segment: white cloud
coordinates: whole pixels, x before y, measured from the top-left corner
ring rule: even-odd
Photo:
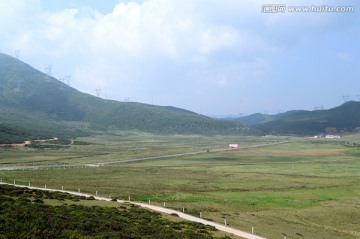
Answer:
[[[336,54],[336,56],[340,61],[350,61],[351,59],[350,55],[347,53],[343,51],[339,52]]]
[[[7,49],[12,53],[16,49],[21,49],[21,54],[35,61],[42,70],[44,65],[51,64],[63,75],[72,74],[74,86],[87,92],[94,94],[94,89],[99,87],[118,99],[129,97],[135,100],[144,96],[149,91],[156,92],[171,100],[182,97],[177,92],[180,87],[189,94],[199,91],[192,88],[200,87],[204,97],[212,98],[207,92],[214,92],[217,88],[229,90],[228,98],[252,84],[256,86],[269,79],[272,74],[285,69],[273,69],[280,57],[290,57],[286,53],[294,49],[296,56],[304,44],[308,48],[312,43],[302,43],[303,39],[316,39],[320,37],[326,39],[327,33],[335,31],[332,27],[335,20],[340,19],[340,26],[347,15],[327,14],[261,14],[262,2],[247,0],[242,1],[234,0],[188,0],[180,1],[158,0],[146,0],[140,3],[133,1],[123,1],[114,6],[111,12],[104,14],[95,9],[70,7],[53,12],[41,10],[41,0],[0,1],[0,32],[3,40],[0,44],[0,50]],[[343,60],[350,59],[344,50],[333,50],[338,53],[336,57]],[[304,4],[304,1],[294,0],[291,4]],[[317,1],[316,4],[324,4],[326,1]],[[281,0],[276,3],[291,3]],[[338,26],[337,31],[346,31]]]

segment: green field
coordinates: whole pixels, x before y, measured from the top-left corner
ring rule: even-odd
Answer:
[[[219,149],[226,149],[228,143],[237,143],[243,147],[288,140],[284,138],[238,137],[216,136],[211,137],[187,135],[163,136],[139,133],[119,132],[111,135],[101,135],[91,138],[79,138],[70,146],[45,144],[32,148],[17,149],[5,148],[0,149],[0,166],[19,165],[42,165],[103,162],[203,151],[204,153],[178,157],[172,157],[139,162],[106,164],[101,167],[63,167],[32,170],[0,171],[0,177],[4,181],[27,185],[43,187],[46,183],[48,188],[61,188],[89,193],[125,199],[131,196],[132,200],[145,201],[151,200],[152,204],[162,205],[166,201],[166,207],[182,210],[183,207],[187,213],[195,215],[202,213],[203,217],[221,223],[225,217],[230,226],[251,232],[251,227],[255,227],[255,233],[268,238],[327,238],[360,238],[360,152],[354,143],[359,143],[360,135],[355,135],[339,140],[303,140],[290,143],[256,148],[249,148],[220,152],[213,152]]]

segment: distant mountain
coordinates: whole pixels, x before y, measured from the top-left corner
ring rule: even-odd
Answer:
[[[292,115],[297,115],[302,114],[307,112],[308,111],[300,110],[293,110],[287,112],[273,115],[258,113],[252,114],[247,116],[239,117],[240,118],[232,119],[243,124],[245,124],[249,126],[263,123],[286,117]]]
[[[190,111],[169,106],[164,107],[131,102],[119,102],[111,100],[106,100],[87,94],[82,93],[58,80],[43,73],[16,59],[4,54],[0,54],[0,123],[0,134],[10,139],[9,132],[17,132],[12,136],[23,135],[18,140],[28,137],[45,137],[59,135],[70,137],[91,133],[95,130],[136,130],[157,133],[177,133],[194,134],[233,133],[238,126],[235,122],[230,122],[222,120],[216,120]]]
[[[309,111],[301,110],[291,111],[280,114],[266,116],[262,114],[255,114],[248,116],[235,119],[237,122],[241,122],[245,124],[250,125],[264,134],[276,133],[281,134],[311,135],[330,132],[337,133],[353,131],[358,127],[360,127],[360,102],[350,101],[340,106],[327,110],[321,110]]]
[[[267,117],[272,117],[269,115],[259,113],[255,113],[247,116],[240,117],[236,119],[235,120],[241,123],[249,126],[257,124],[264,122],[269,118]]]

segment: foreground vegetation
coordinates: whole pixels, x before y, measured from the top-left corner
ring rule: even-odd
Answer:
[[[152,238],[191,239],[195,238],[200,239],[213,239],[211,232],[217,230],[212,227],[196,223],[184,221],[178,222],[174,222],[164,219],[159,213],[148,211],[132,205],[122,205],[118,207],[82,206],[84,205],[73,203],[83,200],[92,200],[84,197],[74,196],[67,194],[41,191],[21,188],[17,188],[10,186],[0,185],[0,238],[108,238],[118,238],[131,239]],[[51,205],[52,201],[57,201],[57,206]]]
[[[230,226],[247,231],[254,227],[256,234],[269,238],[345,238],[354,239],[360,237],[360,151],[357,147],[360,137],[355,135],[341,140],[309,140],[257,148],[250,148],[214,153],[215,149],[226,148],[228,143],[240,143],[240,146],[250,146],[287,139],[271,138],[244,138],[239,137],[163,136],[120,132],[111,136],[101,136],[94,138],[81,138],[73,145],[56,149],[50,147],[17,149],[3,149],[0,155],[1,165],[18,164],[45,164],[79,162],[98,162],[203,150],[209,150],[209,153],[130,163],[106,164],[102,167],[70,167],[41,170],[0,171],[0,177],[4,181],[27,185],[30,181],[33,186],[56,188],[77,191],[80,187],[82,192],[125,199],[131,196],[131,200],[144,201],[151,200],[152,204],[162,205],[179,210],[198,216],[201,212],[204,218],[221,223],[226,219]]]

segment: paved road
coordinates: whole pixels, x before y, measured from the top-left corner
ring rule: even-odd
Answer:
[[[209,225],[214,227],[219,230],[225,232],[230,233],[237,236],[248,239],[266,239],[266,238],[249,233],[239,230],[220,224],[190,215],[175,210],[157,206],[152,205],[143,203],[125,201],[121,200],[116,200],[120,203],[128,202],[141,207],[168,214],[177,214],[181,218],[191,221],[200,223],[205,225]],[[109,198],[100,197],[88,194],[81,193],[77,192],[67,191],[54,189],[44,188],[32,187],[21,185],[17,185],[0,182],[0,184],[12,185],[18,187],[40,190],[62,192],[71,194],[76,195],[88,197],[93,196],[97,200],[108,201],[112,200]]]
[[[47,165],[40,165],[28,166],[24,165],[20,166],[0,166],[0,170],[34,170],[54,168],[79,167],[97,167],[111,164],[124,163],[128,163],[141,161],[170,158],[185,156],[194,155],[204,154],[209,153],[213,153],[229,151],[234,151],[238,150],[256,148],[270,146],[274,145],[290,143],[295,141],[299,141],[299,139],[293,139],[295,140],[290,140],[271,143],[255,145],[251,146],[246,146],[233,149],[229,148],[221,149],[206,150],[193,152],[181,153],[168,155],[158,156],[146,157],[133,159],[119,160],[115,160],[102,162],[88,163],[65,164]]]

